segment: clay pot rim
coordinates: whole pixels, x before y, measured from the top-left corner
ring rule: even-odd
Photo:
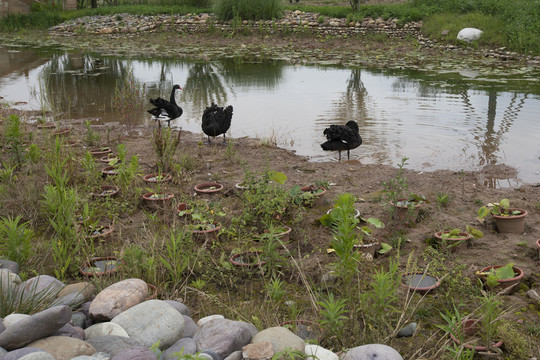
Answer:
[[[54,135],[61,135],[66,134],[70,132],[70,129],[68,128],[61,128],[51,133]]]
[[[37,124],[37,128],[40,129],[51,129],[56,128],[56,124],[55,124],[51,122],[45,122],[43,123]]]
[[[115,190],[114,192],[110,194],[92,193],[91,194],[92,196],[97,197],[107,197],[116,195],[120,190],[118,186],[112,185],[103,185],[99,186],[95,189],[107,190],[107,189],[111,190]]]
[[[312,193],[313,196],[320,196],[324,195],[327,191],[327,189],[323,187],[319,186],[311,185],[307,185],[300,188],[300,190],[304,192],[308,192]],[[314,194],[312,191],[320,189],[323,190],[322,192]]]
[[[354,216],[355,218],[359,218],[360,216],[360,211],[356,208],[354,208],[355,211]],[[334,209],[334,208],[330,209],[326,212],[326,214],[330,214]]]
[[[109,147],[103,147],[99,148],[93,148],[89,150],[90,154],[94,155],[98,155],[110,153],[112,152],[112,149]],[[107,148],[106,149],[108,150],[101,150],[103,149]]]
[[[479,346],[471,345],[466,343],[462,345],[471,350],[476,351],[486,351],[488,350],[486,346],[477,345]],[[482,321],[479,319],[467,319],[461,322],[463,327],[468,323],[473,323],[470,325],[474,325],[476,323]],[[491,347],[496,348],[500,348],[503,344],[502,340],[497,341],[499,342],[494,342]],[[461,345],[461,344],[460,340],[455,337],[451,332],[450,334],[451,339],[458,345]]]
[[[107,154],[99,159],[99,161],[104,163],[108,163],[113,160],[119,160],[119,158],[115,155],[114,155],[111,157],[108,156],[113,154],[112,152],[108,152]]]
[[[472,235],[466,232],[460,232],[459,235],[464,237],[454,238],[448,238],[445,240],[456,241],[464,241],[468,240],[472,238]],[[434,235],[437,239],[442,240],[442,233],[448,233],[451,231],[449,230],[445,231],[440,231],[435,233]]]
[[[398,203],[400,201],[412,202],[416,203],[414,206],[415,209],[421,207],[425,202],[426,201],[418,202],[414,200],[409,200],[405,198],[400,198],[402,199],[397,199]],[[408,206],[397,205],[390,201],[390,204],[395,207],[400,208],[408,209]]]
[[[540,247],[540,239],[538,239],[537,241],[536,239],[536,244],[539,249]]]
[[[513,266],[514,273],[518,272],[518,275],[513,278],[507,279],[497,279],[498,283],[503,284],[514,281],[518,280],[522,280],[523,276],[524,278],[524,273],[522,269],[518,268],[517,266]],[[496,269],[505,266],[503,265],[493,265],[495,266],[490,266],[482,268],[479,272],[486,272],[492,269],[492,268]],[[483,279],[485,279],[485,276],[482,276]]]
[[[106,166],[108,167],[104,167],[101,171],[102,173],[110,175],[117,175],[117,171],[112,171],[116,169],[115,168],[114,166]]]
[[[103,229],[104,231],[99,234],[93,235],[86,235],[85,238],[90,239],[98,238],[101,237],[105,237],[109,235],[113,232],[114,228],[113,229],[112,225],[103,225]]]
[[[172,179],[172,175],[167,173],[152,173],[144,176],[143,177],[143,181],[151,183],[162,183],[170,181]],[[158,176],[162,176],[162,179],[156,180],[157,179],[152,180],[152,178],[154,178]]]
[[[262,254],[262,250],[253,250],[249,251],[246,251],[238,253],[231,255],[229,260],[233,265],[243,267],[252,267],[261,266],[267,263],[265,262],[267,261],[262,261],[254,263],[243,263],[236,261],[236,257],[237,258],[243,255],[252,254]]]
[[[167,195],[166,197],[162,198],[152,198],[151,196],[152,194],[156,194],[156,192],[148,192],[142,195],[142,196],[144,200],[155,201],[164,201],[172,199],[175,196],[174,193],[166,192],[161,192],[159,193]]]
[[[188,202],[184,201],[177,203],[176,209],[177,213],[179,213],[183,211],[188,211],[188,210],[193,208],[193,206]],[[205,202],[206,208],[203,210],[201,211],[205,212],[209,210],[209,206],[208,203]],[[185,209],[183,210],[182,210],[179,208],[183,205],[185,205]],[[186,213],[185,215],[187,215]]]
[[[122,262],[115,256],[106,256],[102,257],[94,257],[90,259],[85,261],[79,269],[79,273],[83,275],[88,277],[95,276],[99,276],[108,275],[113,273],[117,271],[121,266]],[[102,272],[88,272],[83,270],[85,266],[89,268],[90,268],[90,264],[93,262],[99,261],[103,261],[106,260],[112,260],[116,261],[118,266],[116,268]]]
[[[407,272],[402,274],[401,279],[401,284],[407,288],[409,288],[414,291],[422,293],[426,293],[430,291],[435,289],[440,286],[440,279],[436,276],[427,274],[424,274],[424,272],[419,271],[417,272]],[[408,275],[414,275],[417,274],[433,277],[437,280],[435,284],[431,286],[425,287],[415,287],[407,284],[403,282],[404,277]]]
[[[517,208],[510,208],[507,210],[512,211],[516,211],[516,210],[521,212],[521,214],[517,215],[502,216],[500,215],[492,214],[493,218],[498,219],[496,220],[513,219],[518,219],[526,217],[528,214],[528,212],[526,210]]]
[[[215,182],[206,182],[195,185],[194,189],[196,192],[203,193],[212,193],[217,192],[223,189],[224,186],[222,184]],[[215,189],[204,189],[207,187],[211,187],[213,186],[217,188]]]
[[[221,229],[222,225],[218,223],[215,224],[213,223],[210,224],[216,225],[215,228],[204,230],[193,230],[193,233],[196,234],[204,234],[213,232],[217,231]]]

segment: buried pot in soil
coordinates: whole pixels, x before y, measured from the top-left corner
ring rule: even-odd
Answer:
[[[418,293],[422,295],[426,294],[431,291],[437,288],[440,284],[439,278],[420,272],[415,272],[413,273],[406,273],[402,275],[402,285],[410,290]]]
[[[148,192],[142,195],[144,205],[148,208],[152,210],[156,210],[160,209],[163,210],[170,207],[175,194],[169,193]]]
[[[524,271],[510,263],[503,266],[501,265],[485,267],[476,273],[488,289],[499,292],[505,290],[505,294],[511,294],[519,285],[524,276]]]
[[[87,277],[98,276],[103,276],[110,275],[116,272],[120,267],[120,263],[115,256],[110,256],[108,257],[95,257],[83,263],[79,271],[82,275]]]

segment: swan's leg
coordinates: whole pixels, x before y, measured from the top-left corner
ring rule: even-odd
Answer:
[[[339,154],[338,161],[341,162],[341,150],[338,150],[338,156]]]
[[[209,145],[212,144],[210,138],[210,136],[208,136],[208,140],[207,144]]]
[[[225,145],[227,143],[226,139],[226,135],[224,132],[223,137],[223,145]]]
[[[347,150],[347,156],[349,162],[350,159],[350,149]]]

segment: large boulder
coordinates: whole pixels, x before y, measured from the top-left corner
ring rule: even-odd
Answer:
[[[35,341],[52,335],[69,322],[72,316],[72,310],[66,306],[57,306],[32,315],[17,322],[5,330],[0,335],[0,346],[8,350],[14,350],[25,346]]]
[[[389,346],[381,344],[369,344],[356,347],[349,350],[344,356],[341,360],[404,360],[401,356],[396,350]]]
[[[109,321],[117,315],[134,306],[140,303],[146,299],[148,292],[147,283],[140,279],[127,279],[111,285],[100,292],[91,303],[89,309],[89,316],[96,321]]]
[[[198,350],[212,349],[216,352],[221,360],[225,359],[229,355],[234,352],[242,349],[242,347],[250,343],[256,331],[255,327],[251,324],[245,322],[217,318],[204,322],[198,329],[193,338],[197,345]]]
[[[129,337],[139,342],[145,347],[150,347],[159,341],[159,348],[162,349],[169,347],[182,337],[184,328],[184,319],[183,315],[170,305],[163,301],[159,300],[148,300],[132,307],[116,316],[110,321],[121,326],[127,333]]]

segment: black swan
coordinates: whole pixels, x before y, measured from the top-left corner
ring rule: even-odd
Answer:
[[[153,115],[156,121],[161,121],[159,120],[167,121],[169,128],[170,126],[170,121],[178,118],[182,115],[183,111],[181,107],[177,105],[175,98],[175,94],[176,90],[183,90],[179,85],[174,85],[170,97],[170,102],[160,97],[153,99],[149,99],[150,103],[156,107],[147,111]]]
[[[362,139],[359,133],[359,129],[358,124],[354,121],[349,121],[344,125],[332,125],[324,130],[323,134],[327,137],[327,141],[320,145],[324,151],[338,151],[339,155],[339,161],[341,161],[341,151],[347,150],[347,158],[349,161],[349,153],[351,149],[355,149],[362,144]]]
[[[210,143],[210,136],[215,137],[222,134],[224,135],[224,144],[226,141],[225,134],[228,130],[230,128],[233,111],[233,107],[229,105],[224,109],[223,107],[219,107],[215,104],[213,102],[211,106],[206,108],[202,116],[202,129],[204,133],[208,136],[208,143]]]

